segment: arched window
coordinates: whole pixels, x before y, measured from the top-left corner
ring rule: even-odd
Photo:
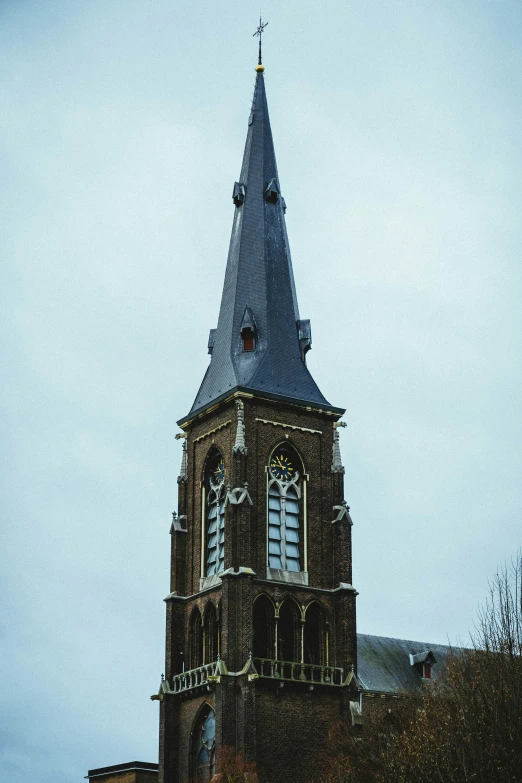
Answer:
[[[255,600],[253,608],[253,638],[252,649],[254,657],[269,659],[274,659],[275,655],[274,635],[275,621],[274,605],[266,595],[261,595]]]
[[[202,709],[199,714],[195,724],[192,741],[192,753],[194,774],[193,777],[198,783],[209,783],[215,772],[215,714],[213,709],[207,704]]]
[[[203,664],[203,627],[201,615],[198,607],[194,607],[190,618],[189,631],[189,669],[195,669]]]
[[[309,664],[322,665],[325,661],[325,633],[326,627],[324,613],[322,609],[318,603],[314,601],[308,607],[306,611],[303,639],[304,645],[304,662]]]
[[[204,664],[216,662],[218,653],[218,616],[214,605],[211,601],[206,605],[203,624],[203,630]]]
[[[278,656],[279,660],[291,662],[296,662],[301,661],[300,646],[300,612],[295,602],[291,599],[286,599],[282,604],[279,611],[278,630]]]
[[[208,576],[216,575],[224,570],[224,553],[225,521],[224,509],[225,497],[225,468],[223,459],[220,453],[216,450],[211,456],[207,463],[205,474],[206,506],[206,525],[204,554],[203,575]]]
[[[270,457],[268,475],[268,562],[269,568],[297,572],[303,571],[303,538],[301,504],[302,464],[297,452],[286,443],[275,449]]]

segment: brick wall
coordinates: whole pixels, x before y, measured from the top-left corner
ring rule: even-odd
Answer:
[[[342,474],[332,474],[333,422],[339,417],[304,407],[243,396],[247,456],[233,454],[237,423],[236,401],[231,398],[187,425],[188,480],[179,489],[180,513],[186,513],[186,531],[173,530],[171,585],[176,593],[167,602],[166,678],[170,679],[189,662],[190,617],[195,608],[203,614],[209,601],[220,611],[220,654],[230,672],[239,672],[247,663],[253,640],[252,615],[255,598],[264,593],[272,600],[276,613],[284,599],[295,599],[301,617],[312,600],[320,604],[327,622],[329,666],[343,667],[346,676],[352,664],[356,664],[355,592],[339,588],[340,582],[351,583],[351,531],[348,523],[331,524],[337,513],[332,507],[343,502]],[[160,783],[186,783],[190,770],[190,744],[195,717],[205,700],[216,710],[216,743],[234,746],[249,761],[255,761],[261,772],[260,783],[289,783],[307,776],[330,727],[339,720],[346,697],[343,689],[288,682],[281,689],[278,682],[263,679],[249,681],[246,675],[223,678],[206,693],[196,690],[182,696],[169,696],[163,706],[160,754]],[[306,482],[307,550],[308,585],[280,582],[267,578],[267,464],[275,446],[288,442],[302,458]],[[222,575],[221,583],[200,592],[202,537],[202,480],[210,449],[219,449],[225,463],[226,482],[237,488],[247,481],[252,504],[228,505],[225,517],[225,568],[234,572]],[[239,567],[250,571],[239,574]]]
[[[103,773],[103,770],[108,768],[101,768],[94,770],[90,770],[88,776],[90,783],[158,783],[158,771],[136,769],[130,769]]]
[[[188,432],[187,445],[189,481],[182,489],[184,506],[186,491],[187,538],[184,585],[180,592],[188,596],[198,592],[201,570],[202,494],[201,489],[205,463],[211,447],[218,448],[224,459],[227,480],[235,486],[245,477],[254,506],[247,508],[240,523],[240,538],[245,539],[244,530],[248,523],[247,547],[239,546],[240,565],[252,568],[259,575],[266,575],[266,466],[272,450],[283,441],[290,444],[301,454],[307,476],[308,560],[309,583],[317,587],[333,588],[341,581],[351,582],[351,562],[345,562],[342,574],[334,573],[334,535],[331,522],[334,517],[333,506],[340,501],[339,476],[331,473],[333,437],[333,416],[293,406],[245,398],[245,421],[248,455],[245,460],[234,458],[233,451],[237,419],[234,399],[225,403],[218,409],[195,421]],[[226,548],[226,568],[233,565],[231,547]],[[265,424],[262,420],[303,428],[299,429]],[[229,534],[226,543],[231,543]]]
[[[257,746],[257,767],[259,783],[286,783],[311,780],[316,768],[319,754],[325,743],[329,729],[341,719],[341,695],[332,688],[308,690],[305,686],[294,685],[287,683],[281,689],[276,684],[257,681],[256,686],[256,724]]]

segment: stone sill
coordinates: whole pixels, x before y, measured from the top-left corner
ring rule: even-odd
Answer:
[[[290,584],[308,585],[308,572],[298,572],[276,569],[267,568],[267,579]]]
[[[209,576],[200,578],[200,591],[216,586],[221,585],[221,579],[219,575],[213,575]]]

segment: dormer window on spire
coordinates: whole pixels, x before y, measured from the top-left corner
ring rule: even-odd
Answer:
[[[234,182],[233,196],[232,196],[235,206],[239,208],[244,202],[246,195],[246,187],[244,183],[238,182]]]
[[[254,332],[250,329],[246,329],[242,331],[243,349],[244,352],[250,352],[255,350],[255,337]]]
[[[312,345],[311,330],[310,319],[302,319],[297,321],[297,326],[299,343],[302,361],[306,364],[306,353],[310,350]]]
[[[278,183],[276,178],[272,178],[268,184],[265,190],[265,198],[268,202],[275,203],[280,195],[280,191]]]
[[[247,306],[245,309],[242,319],[240,333],[244,352],[251,352],[255,350],[255,341],[257,329],[256,328],[256,323],[251,309]]]

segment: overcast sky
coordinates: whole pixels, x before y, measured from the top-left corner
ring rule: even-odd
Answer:
[[[189,411],[206,367],[208,329],[216,326],[233,213],[232,186],[239,173],[255,74],[258,3],[247,1],[1,0],[0,15],[2,342],[2,440],[0,778],[7,783],[79,783],[87,769],[136,759],[157,761],[158,705],[148,698],[158,687],[164,659],[164,597],[168,591],[170,517],[176,503],[180,449],[175,422]],[[522,6],[519,0],[322,0],[265,0],[266,84],[301,313],[312,320],[313,346],[308,365],[328,401],[347,410],[341,444],[346,471],[346,494],[354,520],[354,583],[358,591],[358,629],[363,632],[436,642],[465,640],[490,578],[521,544],[521,182]]]

